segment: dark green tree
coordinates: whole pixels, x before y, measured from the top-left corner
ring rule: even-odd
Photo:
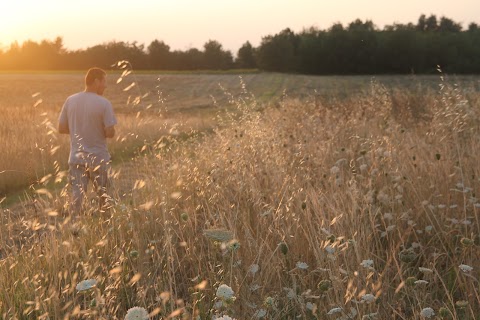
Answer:
[[[251,43],[247,41],[247,42],[243,44],[241,48],[238,50],[237,57],[235,63],[238,68],[249,69],[256,68],[257,66],[255,59],[255,49],[251,44]]]
[[[162,41],[155,40],[147,47],[147,52],[149,60],[149,64],[150,68],[155,69],[163,69],[163,70],[171,68],[171,58],[170,47]]]

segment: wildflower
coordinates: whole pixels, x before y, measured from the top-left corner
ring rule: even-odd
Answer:
[[[469,246],[472,246],[474,243],[474,241],[468,238],[462,238],[460,241],[462,245],[467,246],[465,247]]]
[[[431,232],[433,230],[433,226],[429,225],[430,226],[426,226],[425,229],[426,232]]]
[[[240,247],[240,242],[234,239],[232,240],[228,243],[228,247],[231,251],[235,251],[239,249]]]
[[[125,320],[145,320],[149,319],[149,316],[147,310],[141,307],[133,307],[128,310],[126,316],[125,315]]]
[[[285,288],[283,289],[287,291],[287,298],[292,299],[296,299],[297,297],[297,296],[293,289],[289,288]]]
[[[468,304],[468,301],[462,300],[458,301],[456,301],[455,305],[460,308],[464,308],[468,306],[469,302]]]
[[[428,281],[424,280],[418,280],[414,282],[416,285],[425,285],[429,283]]]
[[[258,271],[259,269],[259,265],[257,264],[252,264],[249,268],[249,272],[253,274],[251,275],[255,275]]]
[[[300,262],[300,261],[296,263],[296,267],[299,269],[305,270],[309,268],[307,267],[309,267],[307,263],[303,262]]]
[[[265,309],[261,309],[257,310],[254,314],[254,317],[257,318],[262,318],[266,316],[267,312]]]
[[[402,262],[406,262],[406,263],[414,261],[417,257],[416,253],[411,249],[403,249],[399,254],[399,258]]]
[[[361,299],[362,302],[370,303],[374,301],[375,300],[375,296],[372,294],[366,294],[362,296]]]
[[[332,284],[330,280],[321,280],[317,286],[318,288],[319,289],[324,292],[324,291],[328,291],[331,288]]]
[[[207,230],[203,230],[204,235],[207,237],[218,241],[225,242],[229,241],[233,239],[233,235],[230,231],[223,229],[205,229]]]
[[[434,316],[435,314],[434,310],[433,309],[428,307],[428,308],[421,309],[423,310],[420,312],[420,316],[424,318],[430,318]]]
[[[385,213],[383,217],[384,217],[385,220],[392,220],[393,218],[393,217],[392,213]]]
[[[374,264],[373,260],[369,259],[365,260],[363,260],[360,265],[364,267],[365,268],[369,269],[373,267],[373,262]]]
[[[225,315],[224,315],[220,317],[216,317],[215,320],[234,320],[236,319],[229,317],[231,316]]]
[[[421,267],[419,267],[419,271],[426,274],[429,273],[433,273],[433,270],[427,268]]]
[[[372,320],[376,319],[376,315],[377,317],[378,313],[369,313],[371,314],[364,315],[362,318],[362,320]]]
[[[214,307],[216,310],[220,310],[223,306],[223,301],[217,301],[214,303]]]
[[[337,166],[333,166],[330,170],[331,174],[336,174],[340,172],[340,170]]]
[[[362,171],[362,172],[367,170],[368,166],[366,164],[362,164],[361,166],[360,164],[360,171]]]
[[[335,248],[331,246],[329,246],[329,245],[325,247],[325,250],[328,252],[326,253],[333,254],[335,253]]]
[[[88,280],[84,280],[78,283],[76,286],[77,291],[79,291],[79,292],[88,290],[94,287],[97,283],[98,282],[94,279],[86,279]]]
[[[216,292],[216,296],[221,299],[227,300],[233,298],[234,296],[234,291],[228,286],[224,284],[223,284],[219,286]]]
[[[267,297],[266,297],[264,301],[264,305],[267,307],[274,307],[276,304],[276,302],[274,298],[269,296]]]
[[[474,269],[471,266],[463,264],[462,264],[458,267],[465,273],[467,273],[472,271]]]
[[[328,310],[327,315],[331,315],[337,313],[339,313],[343,311],[343,309],[339,307],[334,307],[336,308],[332,308],[329,312]]]
[[[312,302],[307,302],[306,305],[306,309],[311,310],[309,311],[313,311],[316,307],[315,304],[311,303]]]

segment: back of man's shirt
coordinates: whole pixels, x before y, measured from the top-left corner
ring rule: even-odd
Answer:
[[[117,122],[111,103],[103,97],[95,93],[89,92],[80,92],[67,98],[59,117],[59,123],[64,124],[68,124],[70,135],[70,149],[69,164],[76,164],[85,165],[89,163],[99,164],[110,160],[105,134],[105,128],[115,125]]]

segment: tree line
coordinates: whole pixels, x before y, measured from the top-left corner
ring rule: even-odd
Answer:
[[[26,41],[21,44],[14,43],[8,48],[0,51],[0,70],[61,70],[86,69],[93,65],[109,69],[117,60],[129,60],[135,69],[176,70],[223,70],[236,68],[249,69],[259,69],[265,71],[311,74],[387,74],[434,73],[438,65],[447,73],[480,73],[480,27],[475,23],[470,23],[466,29],[450,18],[421,15],[416,23],[386,25],[383,29],[377,28],[371,20],[363,21],[358,19],[344,26],[339,22],[327,29],[309,28],[297,33],[287,28],[276,34],[263,37],[259,46],[255,47],[248,41],[241,46],[235,57],[216,40],[208,40],[201,50],[193,48],[184,51],[172,50],[164,41],[154,40],[148,45],[118,41],[114,41],[79,50],[65,50],[61,36],[51,40],[44,40],[40,42]]]

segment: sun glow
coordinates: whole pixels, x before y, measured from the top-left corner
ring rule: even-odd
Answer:
[[[0,3],[0,47],[8,46],[16,40],[24,40],[19,38],[19,36],[34,27],[33,20],[35,10],[29,9],[29,1],[10,1]]]

